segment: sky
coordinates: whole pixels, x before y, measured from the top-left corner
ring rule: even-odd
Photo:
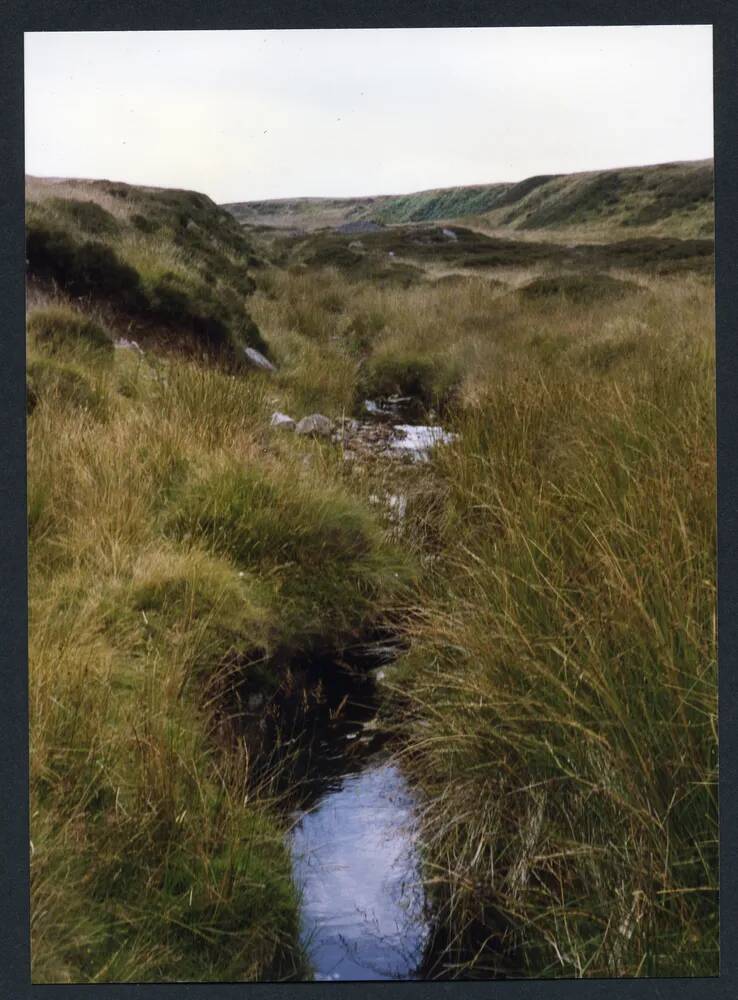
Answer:
[[[218,202],[301,196],[350,196],[408,192],[444,186],[521,180],[528,176],[712,157],[712,30],[709,25],[667,26],[594,27],[26,33],[25,42],[26,173],[42,176],[99,178],[202,191]]]

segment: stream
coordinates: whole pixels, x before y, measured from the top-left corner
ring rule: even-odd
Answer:
[[[290,843],[294,876],[301,895],[301,938],[316,981],[410,980],[417,978],[431,934],[430,912],[422,882],[418,836],[417,797],[387,747],[387,737],[377,726],[377,687],[391,667],[391,649],[375,670],[333,671],[319,710],[302,719],[309,748],[302,778],[308,791],[300,809],[294,813]],[[409,422],[418,415],[406,407],[412,400],[393,399],[364,403],[371,424],[357,425],[343,442],[356,449],[357,436],[365,435],[365,446],[390,458],[404,456],[411,462],[425,462],[433,446],[453,440],[455,436],[436,425]],[[385,498],[395,519],[403,520],[405,499],[402,494]]]
[[[310,788],[308,803],[293,815],[294,824],[290,841],[295,879],[301,894],[301,938],[316,980],[408,980],[416,977],[429,933],[417,844],[416,799],[400,769],[385,747],[385,735],[376,726],[373,678],[349,681],[338,710],[330,710],[315,727],[308,779]]]

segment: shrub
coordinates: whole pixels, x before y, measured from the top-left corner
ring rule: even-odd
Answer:
[[[112,298],[128,309],[143,306],[139,275],[135,269],[120,261],[116,253],[109,247],[104,244],[95,242],[85,242],[78,249],[74,258],[74,271],[67,283],[68,288],[73,294],[82,295],[93,294]]]
[[[35,310],[28,319],[27,328],[36,345],[52,353],[66,353],[87,358],[92,360],[111,361],[114,350],[111,338],[103,327],[80,312],[64,306],[53,306],[47,308]]]
[[[160,223],[156,220],[139,213],[133,213],[130,218],[131,223],[141,232],[148,234],[156,232],[160,227]]]
[[[120,261],[115,252],[103,243],[88,241],[78,244],[66,231],[42,221],[32,220],[27,224],[26,254],[28,270],[34,275],[52,279],[73,295],[82,296],[93,294],[108,298],[126,308],[133,309],[140,308],[143,304],[139,274],[135,269]]]
[[[147,285],[148,312],[155,318],[192,333],[201,345],[218,353],[233,354],[238,346],[251,346],[268,356],[268,347],[256,325],[246,311],[228,303],[227,296],[218,296],[213,287],[204,282],[170,270],[157,276]]]
[[[65,198],[54,198],[49,200],[49,205],[64,218],[68,219],[84,232],[94,235],[114,235],[118,233],[120,226],[114,216],[100,205],[94,201]]]

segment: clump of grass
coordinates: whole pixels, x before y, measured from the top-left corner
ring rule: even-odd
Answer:
[[[375,618],[382,603],[387,604],[406,581],[406,562],[385,545],[378,525],[365,507],[339,488],[311,475],[283,468],[268,470],[255,466],[240,468],[229,466],[185,483],[174,499],[167,517],[168,530],[176,537],[197,540],[247,570],[257,572],[273,586],[282,642],[306,652],[313,646],[340,646],[352,632]]]
[[[82,231],[94,235],[116,235],[119,230],[119,223],[113,214],[94,201],[71,198],[54,198],[49,200],[49,204],[58,214],[67,219],[75,225]]]
[[[519,289],[519,294],[526,299],[541,299],[558,298],[574,304],[586,304],[603,301],[614,301],[639,291],[639,286],[634,282],[612,277],[606,274],[562,274],[550,277],[539,277]]]
[[[270,673],[268,654],[275,620],[271,590],[232,562],[195,546],[172,544],[160,535],[159,518],[193,463],[208,463],[214,446],[242,457],[252,445],[252,380],[235,380],[216,370],[172,363],[142,383],[135,402],[110,394],[108,423],[83,418],[55,393],[45,395],[29,423],[30,616],[33,975],[35,981],[280,979],[304,974],[298,941],[297,904],[280,811],[253,774],[251,758],[217,708],[237,681],[244,691],[273,689],[280,679]],[[205,414],[224,410],[223,419],[208,429]],[[169,407],[161,406],[165,378],[173,389]],[[247,399],[238,409],[238,385]]]
[[[435,974],[484,977],[506,971],[519,976],[716,975],[718,950],[718,858],[715,603],[714,378],[710,311],[684,313],[684,297],[675,289],[646,317],[647,331],[614,366],[603,363],[613,346],[602,340],[589,370],[568,362],[488,377],[487,393],[457,416],[460,437],[434,460],[447,492],[434,524],[440,536],[413,627],[414,643],[397,681],[410,769],[429,791],[424,823],[429,881],[448,935]]]
[[[103,385],[90,374],[77,365],[58,361],[50,358],[38,358],[29,362],[26,375],[28,406],[32,412],[41,402],[46,406],[81,409],[98,418],[104,417],[108,407],[108,395]]]
[[[419,353],[401,352],[385,347],[378,350],[367,362],[363,373],[366,394],[370,397],[387,397],[392,395],[409,396],[421,402],[424,407],[442,409],[449,404],[461,380],[461,369],[454,359],[424,356]]]
[[[52,354],[67,355],[108,364],[112,361],[114,351],[112,338],[105,328],[79,311],[63,305],[57,305],[32,311],[27,322],[27,330],[37,347]]]
[[[36,982],[123,980],[168,981],[281,977],[299,972],[300,956],[290,945],[296,934],[296,900],[282,831],[267,802],[253,793],[245,806],[242,791],[250,779],[247,758],[236,753],[218,763],[207,733],[207,723],[189,685],[189,649],[182,641],[166,648],[141,642],[137,659],[130,659],[120,633],[114,643],[99,627],[110,607],[102,589],[75,571],[53,580],[43,595],[34,589],[31,606],[32,643],[31,650],[32,861],[31,865],[33,977]],[[137,615],[144,631],[144,608]]]

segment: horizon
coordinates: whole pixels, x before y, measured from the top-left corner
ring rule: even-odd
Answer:
[[[622,164],[590,170],[572,171],[566,174],[556,174],[545,170],[509,181],[482,181],[459,184],[450,183],[430,188],[402,191],[387,191],[335,196],[330,194],[322,195],[306,195],[294,194],[263,198],[228,201],[218,201],[205,191],[192,188],[183,188],[178,185],[165,186],[141,182],[134,182],[122,177],[88,177],[43,175],[26,173],[24,178],[53,183],[89,183],[102,182],[127,184],[137,187],[166,190],[183,190],[206,195],[219,206],[253,203],[302,201],[351,201],[365,199],[395,198],[446,190],[485,187],[491,187],[502,184],[518,184],[533,176],[574,176],[581,174],[637,169],[655,169],[672,165],[706,163],[714,163],[714,156],[684,160],[661,161],[649,163]]]
[[[43,177],[125,179],[125,183],[202,191],[219,204],[298,198],[357,198],[514,182],[539,173],[569,174],[712,158],[712,30],[709,24],[593,27],[290,30],[286,31],[53,32],[25,34],[26,173]]]

